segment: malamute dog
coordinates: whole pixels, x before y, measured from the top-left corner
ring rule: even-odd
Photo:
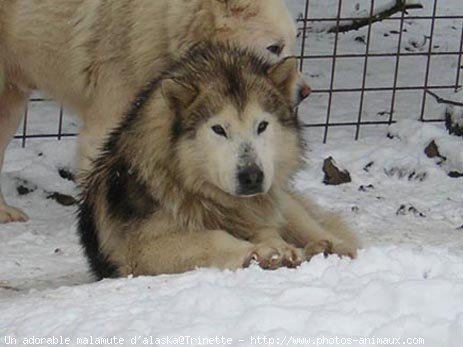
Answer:
[[[298,78],[296,58],[288,58],[273,66],[250,51],[228,45],[204,43],[192,49],[160,77],[155,79],[139,94],[122,123],[110,136],[101,155],[93,164],[93,168],[84,180],[79,215],[78,231],[93,272],[98,278],[134,275],[152,275],[183,272],[198,267],[210,267],[234,269],[248,265],[253,258],[264,268],[276,268],[280,266],[295,266],[319,252],[333,253],[355,257],[358,244],[356,238],[337,217],[321,212],[291,190],[289,180],[302,163],[301,139],[291,95]]]
[[[294,53],[296,33],[294,23],[282,0],[7,0],[0,0],[0,170],[5,149],[18,125],[31,90],[36,89],[43,91],[75,111],[82,118],[83,126],[79,139],[80,167],[86,169],[91,158],[95,157],[102,140],[109,130],[116,125],[120,117],[126,110],[136,93],[146,81],[147,76],[157,76],[191,46],[203,40],[232,41],[240,46],[253,48],[271,62],[277,62]],[[0,222],[27,220],[27,216],[22,211],[6,205],[0,191]],[[300,77],[292,92],[292,99],[295,104],[308,95],[311,90]]]

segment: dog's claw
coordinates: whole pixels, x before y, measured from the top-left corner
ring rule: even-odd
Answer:
[[[294,268],[298,266],[303,262],[304,258],[302,249],[298,249],[287,244],[283,244],[279,245],[273,244],[272,246],[268,245],[261,245],[256,252],[257,258],[256,260],[261,268],[273,270],[282,267]]]
[[[0,223],[21,222],[25,222],[29,220],[29,218],[24,212],[17,208],[5,205],[1,206],[0,207]]]
[[[326,257],[332,253],[333,246],[331,242],[327,240],[321,240],[313,243],[309,243],[305,248],[305,254],[306,260],[309,260],[314,256],[321,253]]]
[[[356,258],[356,249],[348,246],[344,243],[339,243],[335,244],[328,240],[323,240],[308,244],[305,248],[305,254],[306,260],[310,260],[314,256],[321,253],[323,254],[325,258],[332,254],[336,254],[340,256],[347,256],[353,259]]]

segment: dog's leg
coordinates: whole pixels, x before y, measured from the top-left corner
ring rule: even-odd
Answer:
[[[360,244],[356,237],[343,222],[339,217],[333,214],[324,212],[317,207],[312,205],[300,197],[282,191],[281,199],[281,203],[287,224],[282,236],[287,241],[305,249],[305,255],[309,260],[313,255],[321,253],[330,254],[332,253],[355,258]]]
[[[21,121],[27,100],[27,95],[13,87],[8,86],[4,88],[3,92],[0,96],[0,172],[3,165],[5,151],[18,126],[20,121]],[[21,210],[11,206],[7,205],[0,188],[0,223],[17,222],[23,222],[28,220],[28,216]]]
[[[94,106],[89,108],[87,111],[83,112],[83,126],[78,137],[78,168],[81,173],[87,172],[91,167],[92,161],[97,157],[99,152],[102,148],[104,142],[112,127],[116,125],[114,120],[115,112],[119,112],[121,118],[123,110],[116,110],[108,109],[106,114],[102,111],[101,107]]]
[[[87,106],[81,113],[83,120],[83,127],[78,138],[79,154],[79,169],[83,172],[87,171],[91,166],[92,161],[97,157],[108,135],[112,129],[118,126],[129,106],[134,96],[133,91],[136,87],[128,85],[116,78],[110,81],[106,81],[105,84],[108,88],[96,91],[94,95],[92,104]]]
[[[233,270],[248,266],[254,255],[255,247],[252,243],[238,239],[223,230],[205,230],[194,232],[173,232],[154,238],[150,234],[137,240],[129,253],[129,267],[121,272],[136,275],[153,275],[173,273],[180,273],[192,270],[198,267],[203,267]]]
[[[93,160],[97,157],[100,149],[101,149],[107,134],[103,129],[104,127],[99,125],[93,124],[85,124],[81,130],[78,137],[78,167],[79,173],[85,173],[91,168],[91,164]],[[82,176],[78,175],[78,179]]]
[[[78,148],[79,152],[78,157],[78,168],[81,173],[84,173],[90,169],[93,160],[97,157],[101,150],[108,135],[113,128],[119,124],[117,120],[121,118],[123,114],[123,107],[111,113],[110,110],[107,114],[99,113],[97,114],[102,116],[96,119],[87,117],[84,118],[84,125],[78,137]],[[114,117],[117,113],[120,117],[118,118]],[[96,113],[92,114],[96,116]]]

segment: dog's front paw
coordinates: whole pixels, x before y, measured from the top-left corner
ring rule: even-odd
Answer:
[[[250,243],[243,243],[243,247],[230,250],[221,256],[220,255],[220,260],[216,266],[222,269],[237,270],[237,269],[249,267],[252,261],[256,259],[256,254],[257,254],[255,246]]]
[[[24,212],[17,208],[6,205],[0,205],[0,223],[21,222],[25,222],[29,220],[29,218]]]
[[[331,254],[336,254],[340,256],[347,256],[351,258],[356,258],[357,254],[357,247],[351,246],[345,242],[339,241],[335,243],[329,240],[319,240],[321,241],[312,242],[306,245],[304,252],[306,260],[310,260],[315,255],[323,253],[326,257]]]
[[[254,258],[263,269],[268,269],[272,270],[281,267],[285,267],[294,268],[301,264],[305,258],[302,250],[288,244],[283,241],[279,242],[272,242],[271,241],[257,244]]]
[[[336,254],[340,256],[346,256],[355,259],[357,256],[358,247],[351,245],[346,241],[344,242],[340,242],[336,244],[333,245],[332,250],[332,254]]]

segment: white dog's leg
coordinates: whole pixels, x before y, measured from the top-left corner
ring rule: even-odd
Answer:
[[[25,105],[27,101],[27,95],[12,87],[6,87],[0,97],[0,173],[2,168],[3,164],[6,147],[7,147],[16,130],[23,115]],[[0,223],[17,222],[23,222],[28,220],[28,216],[24,212],[17,208],[7,205],[0,188]]]
[[[81,173],[85,174],[91,167],[92,162],[99,154],[111,130],[118,126],[131,102],[133,97],[130,88],[124,85],[118,87],[118,79],[107,84],[112,87],[108,90],[105,89],[95,92],[94,98],[95,102],[80,112],[83,120],[84,125],[80,132],[78,139],[79,160],[78,167]]]
[[[81,174],[85,174],[91,168],[92,160],[96,158],[100,149],[104,143],[105,135],[104,133],[98,134],[97,135],[95,131],[91,131],[88,127],[83,127],[78,137],[78,168],[79,172],[78,179],[81,179]]]

